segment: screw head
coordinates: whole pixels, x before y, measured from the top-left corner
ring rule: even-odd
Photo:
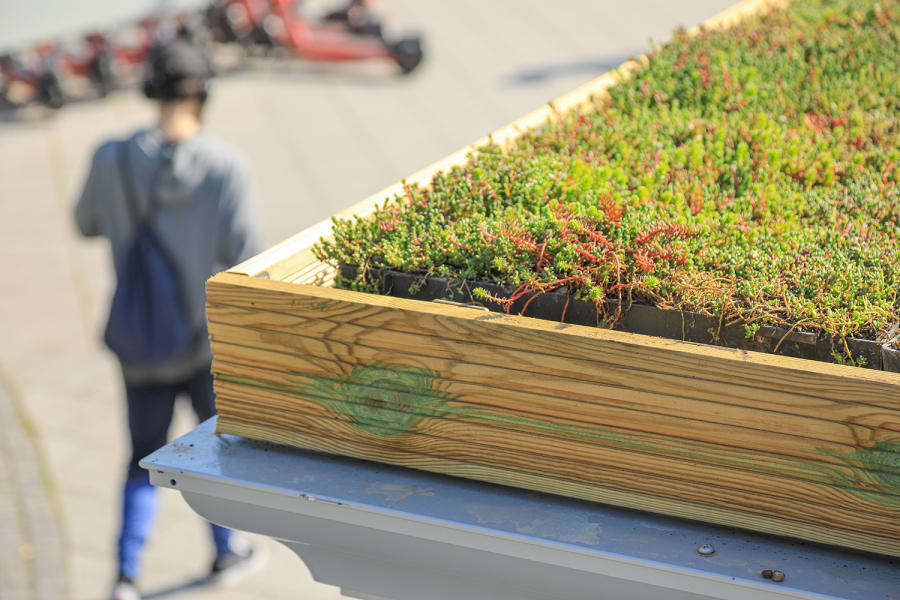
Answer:
[[[709,556],[715,554],[715,548],[710,544],[703,544],[697,548],[697,553],[702,556]]]
[[[766,579],[772,579],[773,575],[773,571],[770,569],[766,569],[761,572],[761,576]]]
[[[781,582],[785,580],[785,573],[779,570],[776,570],[772,572],[772,581],[777,582]]]

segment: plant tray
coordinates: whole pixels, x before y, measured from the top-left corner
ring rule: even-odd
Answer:
[[[868,368],[891,370],[890,358],[899,354],[884,342],[857,338],[840,338],[773,326],[762,326],[749,337],[743,323],[723,323],[716,317],[696,312],[661,309],[647,304],[633,303],[621,307],[621,317],[616,321],[615,329],[635,333],[685,341],[718,345],[733,348],[828,362],[845,353],[844,343],[856,361]],[[593,303],[572,298],[562,289],[539,295],[527,295],[513,302],[508,310],[496,302],[476,299],[471,291],[480,287],[496,298],[509,298],[514,290],[496,284],[470,281],[460,282],[454,279],[383,269],[366,273],[380,288],[383,295],[427,301],[445,301],[484,307],[493,312],[500,312],[586,326],[603,326],[602,317]],[[356,265],[341,265],[339,276],[348,282],[357,279],[359,271]],[[605,314],[614,315],[620,307],[615,299],[605,302]]]
[[[900,557],[900,374],[686,341],[676,332],[670,339],[570,323],[546,320],[420,300],[354,292],[330,287],[335,269],[316,260],[310,247],[332,231],[329,219],[210,280],[206,288],[220,431],[306,448],[872,552]],[[499,145],[600,93],[631,69],[627,65],[492,134],[492,141]],[[406,179],[406,183],[428,183],[435,173],[465,162],[469,150],[489,141],[485,138]],[[335,216],[366,216],[385,198],[403,192],[399,182]],[[750,0],[705,23],[707,28],[725,25],[769,3]],[[639,316],[644,327],[672,328],[670,320]],[[685,328],[702,334],[707,324],[685,316]],[[781,345],[810,345],[789,337]]]

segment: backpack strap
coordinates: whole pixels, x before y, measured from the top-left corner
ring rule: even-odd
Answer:
[[[158,204],[155,200],[155,195],[153,190],[150,191],[151,196],[149,205],[146,211],[141,212],[139,206],[137,192],[133,172],[132,165],[128,155],[128,142],[127,140],[120,143],[117,152],[117,162],[123,189],[129,214],[136,228],[143,224],[149,224],[151,219]]]
[[[127,156],[128,140],[119,143],[116,153],[119,173],[127,206],[132,221],[136,226],[142,219],[139,213],[139,209],[131,166]]]

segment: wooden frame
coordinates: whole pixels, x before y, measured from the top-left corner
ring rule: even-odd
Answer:
[[[207,291],[219,415],[218,430],[313,449],[859,549],[900,556],[900,375],[479,311],[472,309],[360,293],[326,287],[332,273],[313,257],[309,247],[331,230],[326,220],[209,281]],[[435,173],[465,161],[469,151],[491,139],[503,145],[523,131],[600,93],[632,70],[633,62],[590,83],[413,175],[408,182],[428,183]],[[773,2],[747,0],[703,24],[706,28],[724,26]],[[366,215],[385,198],[402,191],[402,181],[335,216]]]

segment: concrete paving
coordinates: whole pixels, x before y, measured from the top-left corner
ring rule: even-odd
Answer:
[[[397,180],[645,50],[648,39],[665,40],[675,26],[695,24],[730,5],[729,0],[636,0],[626,3],[593,0],[491,0],[383,0],[382,8],[393,30],[416,29],[426,35],[428,58],[421,70],[406,78],[396,77],[387,65],[332,65],[254,61],[253,68],[234,73],[218,81],[208,113],[208,129],[243,151],[252,167],[266,245],[270,245]],[[93,148],[102,140],[152,121],[153,109],[133,92],[120,92],[105,100],[72,105],[49,117],[29,113],[16,120],[0,117],[0,317],[0,370],[8,384],[0,420],[0,564],[0,597],[42,599],[37,579],[62,577],[56,597],[89,600],[104,598],[114,574],[114,539],[118,516],[118,491],[125,459],[125,420],[116,365],[98,341],[113,280],[106,245],[77,238],[69,215]],[[141,587],[153,598],[297,598],[320,600],[340,598],[338,589],[315,583],[305,566],[280,544],[260,539],[271,551],[267,568],[231,590],[212,590],[192,584],[207,568],[212,554],[205,527],[177,494],[165,491],[157,528],[146,553]],[[25,503],[41,509],[52,526],[30,531],[20,506]],[[194,423],[182,406],[171,433],[183,432]],[[48,546],[64,561],[60,567]]]

